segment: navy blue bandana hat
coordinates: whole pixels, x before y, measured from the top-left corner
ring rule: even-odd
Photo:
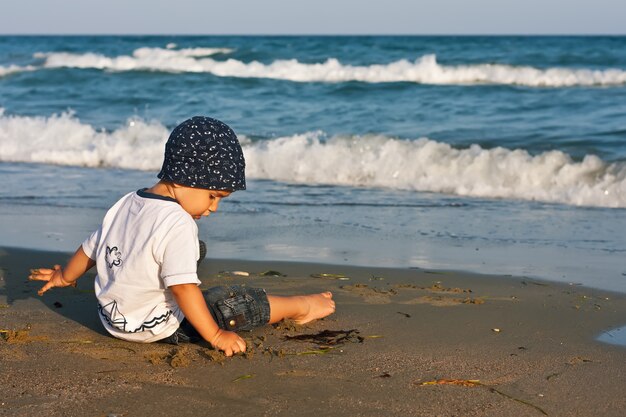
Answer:
[[[245,176],[245,162],[242,150],[236,135],[230,127],[221,121],[208,117],[196,116],[183,122],[173,130],[165,146],[165,159],[158,178],[191,187],[215,190],[242,190],[246,189]]]

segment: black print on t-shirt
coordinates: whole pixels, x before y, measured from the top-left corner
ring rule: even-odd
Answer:
[[[126,331],[127,321],[125,317],[118,309],[116,300],[109,303],[103,306],[98,303],[98,308],[100,313],[110,325],[121,330]]]
[[[126,332],[135,333],[147,330],[153,328],[162,323],[167,321],[174,311],[170,310],[159,316],[157,316],[145,321],[137,329],[126,329],[128,323],[124,315],[118,309],[117,301],[114,300],[103,306],[98,302],[98,311],[106,321],[111,326]]]
[[[109,247],[108,245],[106,248],[106,252],[105,256],[106,262],[109,268],[113,268],[113,266],[120,266],[122,262],[121,256],[122,256],[121,252],[119,251],[117,246]]]

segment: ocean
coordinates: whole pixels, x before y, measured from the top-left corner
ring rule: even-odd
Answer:
[[[241,138],[247,163],[248,191],[235,193],[220,206],[220,212],[199,223],[201,237],[209,242],[209,258],[280,260],[452,270],[531,277],[626,292],[626,37],[422,36],[4,36],[0,38],[0,175],[4,180],[0,195],[0,245],[71,251],[97,226],[106,209],[124,193],[152,185],[162,162],[163,147],[171,128],[192,115],[208,115],[228,123]]]

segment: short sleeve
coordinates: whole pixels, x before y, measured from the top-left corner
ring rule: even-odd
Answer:
[[[193,283],[197,285],[201,284],[197,276],[197,259],[199,255],[199,246],[197,232],[197,226],[191,222],[185,221],[173,226],[164,238],[161,271],[161,277],[166,287],[174,285]]]
[[[93,232],[82,244],[82,248],[86,255],[92,260],[96,260],[97,256],[97,252],[98,244],[102,231],[102,225],[100,228]]]

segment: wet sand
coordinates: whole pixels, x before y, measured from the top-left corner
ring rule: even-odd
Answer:
[[[56,289],[39,298],[36,293],[41,284],[27,281],[28,268],[65,263],[68,254],[0,248],[0,416],[152,416],[156,415],[333,416],[623,416],[626,412],[626,349],[593,340],[601,332],[626,323],[626,295],[520,277],[494,277],[458,272],[354,267],[296,263],[205,260],[198,271],[204,286],[235,283],[266,288],[269,293],[283,295],[331,290],[337,302],[337,314],[305,326],[283,323],[242,334],[250,346],[247,355],[226,359],[207,344],[169,345],[128,343],[108,337],[97,318],[92,275],[83,276],[77,288]],[[284,275],[261,275],[272,270]],[[249,272],[246,277],[232,271]]]

